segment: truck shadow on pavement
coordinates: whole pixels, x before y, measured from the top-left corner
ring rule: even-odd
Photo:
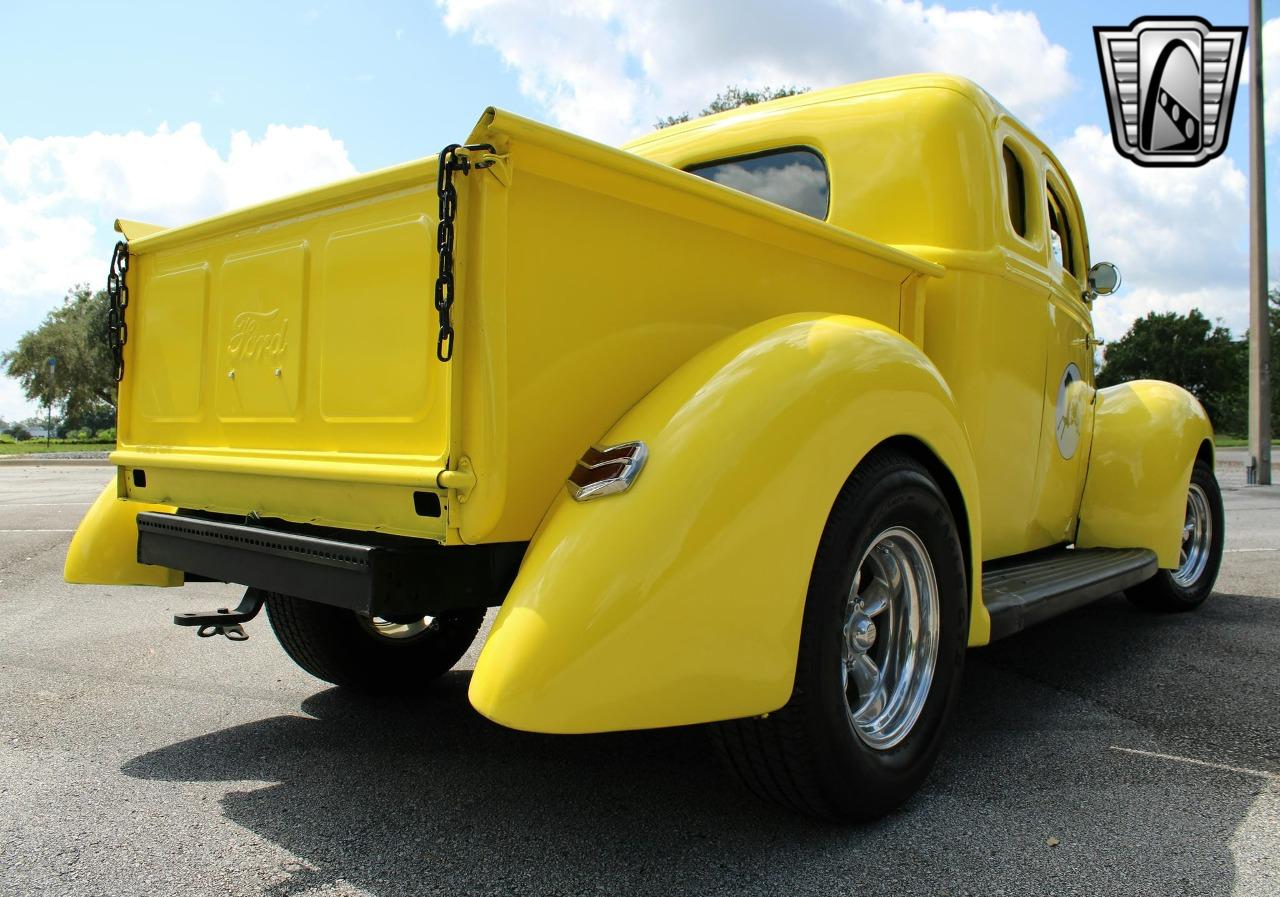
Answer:
[[[1280,600],[1218,594],[1196,615],[1143,615],[1116,596],[969,656],[964,697],[941,760],[920,794],[894,815],[870,826],[836,828],[755,803],[721,768],[699,728],[565,738],[524,734],[493,726],[469,708],[465,694],[469,673],[452,672],[416,701],[368,700],[326,689],[303,702],[302,711],[218,731],[139,756],[123,766],[130,777],[172,782],[267,781],[254,791],[229,790],[220,800],[224,817],[294,854],[302,865],[282,870],[266,894],[296,894],[342,884],[378,895],[627,893],[688,894],[1229,894],[1237,884],[1236,842],[1254,825],[1268,780],[1247,770],[1280,770],[1280,699],[1270,686],[1280,627]]]

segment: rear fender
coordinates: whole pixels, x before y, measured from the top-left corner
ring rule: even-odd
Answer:
[[[757,324],[703,351],[653,390],[602,437],[603,444],[645,441],[649,459],[629,492],[579,504],[562,490],[539,527],[477,664],[469,689],[472,705],[492,720],[521,730],[572,733],[672,726],[754,715],[775,710],[790,699],[803,609],[818,540],[840,488],[863,456],[890,437],[910,437],[950,472],[964,503],[972,562],[971,583],[980,582],[979,514],[975,470],[968,439],[949,389],[932,363],[900,334],[863,319],[844,316],[790,315]],[[990,618],[973,588],[973,642],[987,642]]]
[[[143,512],[173,513],[176,509],[170,506],[127,501],[119,497],[117,484],[113,479],[102,491],[81,522],[71,541],[64,565],[64,578],[68,583],[110,585],[140,585],[170,587],[184,585],[183,572],[164,567],[139,564],[137,560],[137,514]]]
[[[1156,552],[1161,568],[1177,568],[1191,469],[1202,449],[1212,453],[1213,431],[1209,420],[1198,400],[1183,388],[1163,381],[1138,380],[1097,391],[1093,443],[1081,508],[1077,543],[1079,547],[1147,548]]]

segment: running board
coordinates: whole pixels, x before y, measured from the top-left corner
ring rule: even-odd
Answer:
[[[1146,549],[1079,549],[1058,548],[990,562],[983,564],[983,599],[991,618],[991,640],[1007,637],[1033,625],[1149,579],[1159,570],[1156,553]]]

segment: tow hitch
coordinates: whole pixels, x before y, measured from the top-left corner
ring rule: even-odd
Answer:
[[[190,612],[176,614],[173,619],[174,624],[181,626],[197,626],[197,636],[206,638],[221,634],[231,641],[243,641],[249,639],[241,624],[251,620],[260,612],[266,597],[266,592],[256,588],[248,588],[240,604],[233,609],[221,608],[211,612]]]

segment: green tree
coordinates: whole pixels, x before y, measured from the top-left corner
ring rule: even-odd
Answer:
[[[746,105],[750,105],[809,92],[809,87],[784,86],[776,89],[766,86],[758,90],[745,89],[731,85],[718,95],[699,113],[699,117],[723,112]],[[659,129],[690,121],[692,116],[687,112],[678,115],[670,116],[655,121],[655,127]]]
[[[1160,379],[1181,385],[1199,399],[1219,433],[1242,434],[1247,423],[1247,342],[1234,340],[1226,327],[1212,324],[1197,308],[1187,314],[1153,312],[1135,321],[1123,337],[1111,343],[1105,350],[1105,362],[1097,377],[1099,386],[1108,386],[1137,379]]]
[[[107,297],[103,290],[95,293],[85,284],[70,289],[61,305],[49,312],[40,326],[22,336],[14,350],[0,354],[0,360],[9,376],[18,379],[28,399],[41,405],[53,405],[60,410],[60,416],[70,426],[103,426],[114,417],[116,390],[113,362],[106,343]],[[56,367],[49,364],[51,358],[56,360]]]

